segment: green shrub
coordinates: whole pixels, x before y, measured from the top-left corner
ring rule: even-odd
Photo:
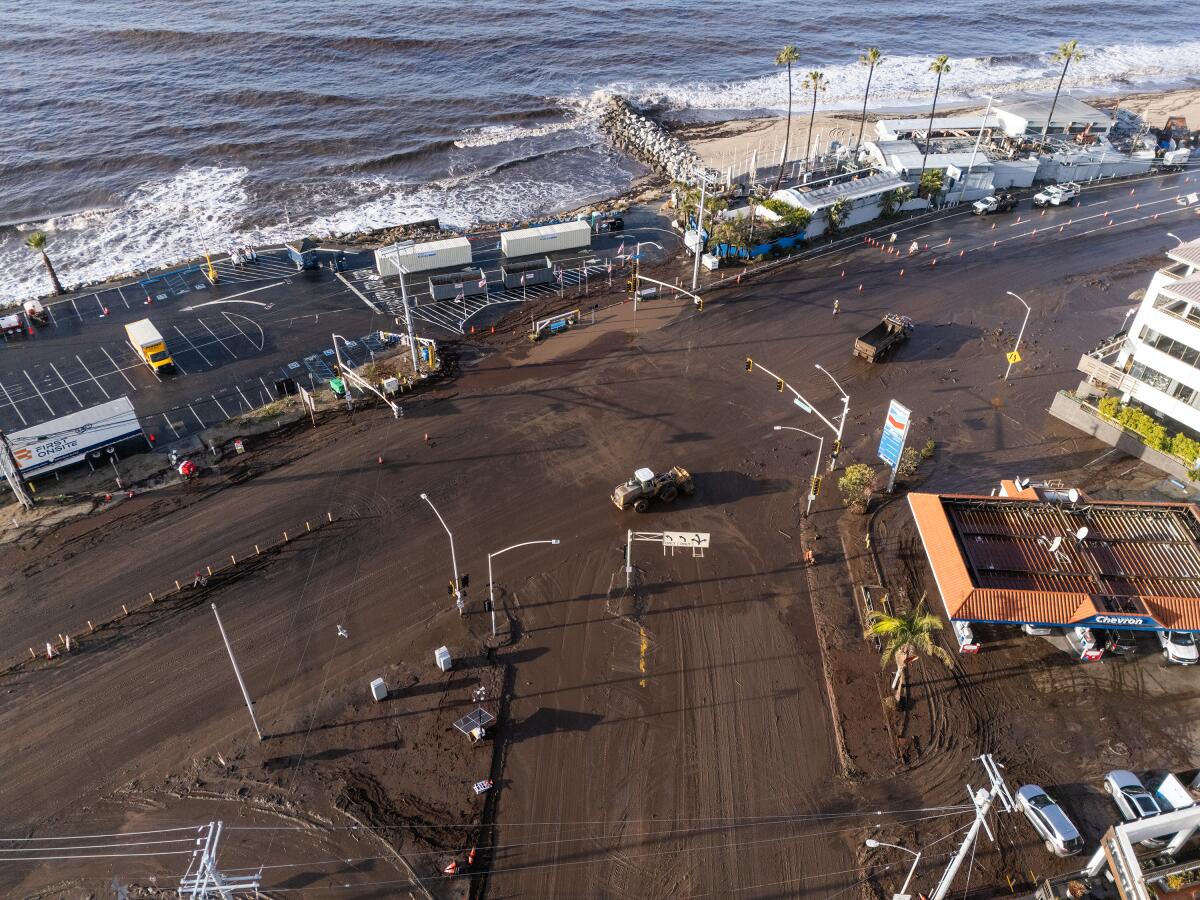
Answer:
[[[852,207],[851,201],[844,197],[841,197],[828,207],[825,212],[829,231],[834,233],[838,232],[850,214]]]
[[[843,504],[857,513],[866,513],[869,501],[875,478],[875,470],[865,464],[855,464],[847,467],[844,473],[838,480],[838,487],[843,495]]]
[[[936,448],[936,443],[932,440],[928,440],[923,448],[920,452],[923,459],[928,459],[932,457]]]
[[[1170,441],[1170,452],[1181,459],[1193,468],[1200,457],[1200,442],[1193,439],[1181,433],[1177,433]]]
[[[901,478],[910,478],[917,473],[919,467],[923,457],[920,451],[912,447],[906,447],[903,451],[897,469],[897,476]]]
[[[1120,407],[1120,403],[1118,397],[1105,397],[1096,405],[1101,416],[1105,418],[1111,419],[1115,418]]]

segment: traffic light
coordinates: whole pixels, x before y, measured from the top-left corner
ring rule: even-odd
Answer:
[[[810,493],[812,497],[817,497],[820,491],[822,480],[822,476],[817,476],[810,478]]]
[[[777,379],[777,391],[781,393],[784,392],[785,384],[783,379]]]
[[[836,459],[840,453],[842,443],[840,439],[833,441],[831,454],[831,458]]]
[[[697,296],[696,301],[696,306],[699,311],[703,311],[704,305],[703,298]]]
[[[460,585],[461,589],[466,590],[469,585],[469,575],[466,573],[462,573],[460,579]]]
[[[631,278],[626,279],[626,290],[632,293],[635,289],[635,279]]]
[[[745,368],[747,372],[752,372],[754,364],[752,358],[748,357],[745,360]]]
[[[447,593],[448,597],[453,597],[455,592],[454,582],[452,580],[447,583]]]

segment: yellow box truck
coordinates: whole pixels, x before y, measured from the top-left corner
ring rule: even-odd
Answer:
[[[132,348],[156,374],[165,369],[173,369],[174,364],[163,338],[151,321],[147,318],[130,323],[125,326],[128,339]]]

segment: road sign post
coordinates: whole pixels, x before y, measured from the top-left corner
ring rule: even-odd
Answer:
[[[877,455],[892,467],[887,490],[890,494],[893,490],[897,471],[906,440],[911,418],[911,411],[895,400],[891,400],[887,413]]]

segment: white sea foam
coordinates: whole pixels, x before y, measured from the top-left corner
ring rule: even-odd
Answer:
[[[1200,40],[1171,45],[1127,44],[1091,49],[1083,60],[1072,64],[1064,88],[1073,91],[1102,91],[1148,85],[1178,83],[1200,77]],[[611,89],[632,95],[639,103],[661,105],[678,110],[785,112],[787,103],[787,74],[782,70],[763,76],[745,80],[682,84],[614,84]],[[951,57],[951,71],[943,78],[939,102],[965,101],[990,93],[1022,91],[1053,92],[1060,72],[1047,55],[1037,60],[1021,61],[983,57]],[[871,86],[871,106],[876,107],[919,105],[929,102],[936,79],[928,70],[931,56],[891,56],[876,69]],[[820,109],[858,108],[866,85],[867,68],[854,62],[814,67],[802,61],[793,73],[794,90],[793,109],[805,109],[811,100],[800,87],[804,72],[811,68],[820,68],[830,84],[818,101]]]
[[[506,123],[468,130],[453,142],[456,147],[462,149],[487,147],[518,140],[539,138],[574,130],[591,130],[596,124],[609,96],[608,92],[598,91],[588,96],[571,98],[560,98],[554,101],[565,107],[565,120],[540,125],[526,126],[515,123]]]

